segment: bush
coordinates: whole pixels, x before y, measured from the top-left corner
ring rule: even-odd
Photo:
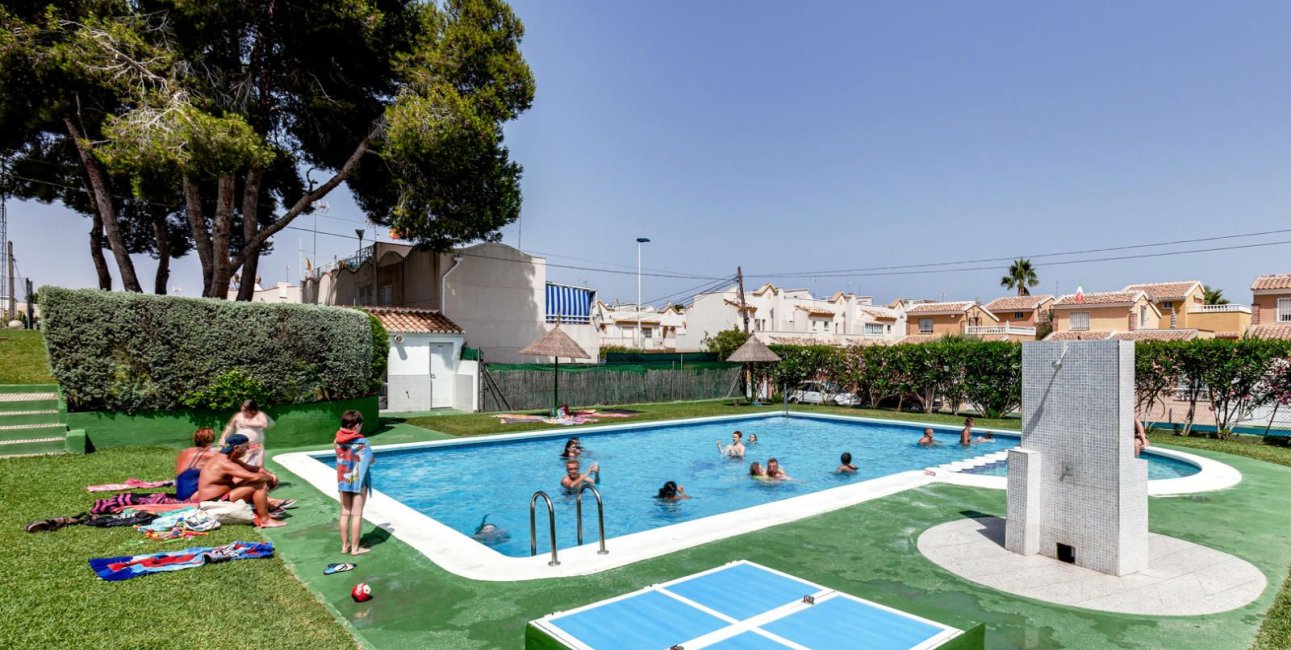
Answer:
[[[281,405],[357,397],[370,393],[374,361],[374,332],[365,314],[349,309],[304,305],[277,305],[45,287],[40,292],[44,331],[55,377],[61,385],[71,410],[110,410],[114,411],[169,410],[193,404],[225,405],[260,392],[263,403]],[[239,388],[253,394],[233,395]]]
[[[260,403],[267,403],[270,399],[270,394],[264,383],[249,376],[238,367],[222,374],[212,383],[203,388],[190,392],[181,398],[181,403],[188,408],[212,410],[234,410],[240,407],[244,400],[252,399]]]
[[[388,333],[379,319],[367,313],[371,336],[371,358],[372,362],[369,388],[370,392],[378,392],[385,381],[388,364],[390,346]]]

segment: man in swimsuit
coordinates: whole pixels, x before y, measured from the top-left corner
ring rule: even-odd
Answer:
[[[241,434],[229,435],[219,453],[208,459],[200,474],[197,492],[189,500],[194,502],[221,500],[230,501],[244,500],[252,502],[256,515],[254,524],[258,527],[279,527],[287,524],[270,518],[268,511],[268,489],[278,481],[273,474],[261,468],[252,468],[240,461],[250,447],[249,439]]]
[[[930,428],[925,428],[924,430],[923,437],[919,440],[918,444],[927,447],[935,445],[934,431]]]
[[[974,423],[973,417],[966,417],[963,429],[961,431],[960,441],[962,445],[970,445],[972,440],[972,430]]]
[[[732,435],[732,444],[724,448],[719,440],[716,444],[720,454],[733,458],[743,458],[745,454],[745,447],[742,441],[743,435],[741,431],[735,431]]]
[[[594,484],[598,482],[599,478],[599,466],[595,463],[591,465],[586,473],[580,473],[580,462],[572,459],[566,462],[566,468],[567,474],[561,480],[561,484],[565,489],[572,490],[578,489],[584,483]]]

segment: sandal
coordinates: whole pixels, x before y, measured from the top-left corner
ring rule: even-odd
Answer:
[[[297,503],[297,499],[293,498],[290,498],[283,501],[278,505],[277,509],[283,509],[281,510],[291,509],[295,507]]]
[[[349,571],[355,568],[356,565],[349,563],[334,563],[327,566],[324,571],[324,575],[331,575],[337,573]]]

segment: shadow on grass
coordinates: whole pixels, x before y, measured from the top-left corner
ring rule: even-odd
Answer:
[[[386,542],[390,539],[391,533],[383,528],[376,528],[361,536],[360,545],[370,548]]]

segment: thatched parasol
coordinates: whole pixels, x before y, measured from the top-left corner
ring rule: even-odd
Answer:
[[[520,351],[520,355],[549,356],[554,357],[553,416],[557,413],[559,402],[558,394],[559,376],[559,358],[563,356],[574,359],[587,359],[592,357],[561,329],[558,322],[555,327]]]
[[[751,364],[760,363],[773,363],[778,362],[782,359],[771,350],[754,335],[750,335],[744,344],[728,357],[725,361],[745,364],[739,376],[744,377],[749,370]],[[756,389],[754,389],[754,403],[757,404]]]

